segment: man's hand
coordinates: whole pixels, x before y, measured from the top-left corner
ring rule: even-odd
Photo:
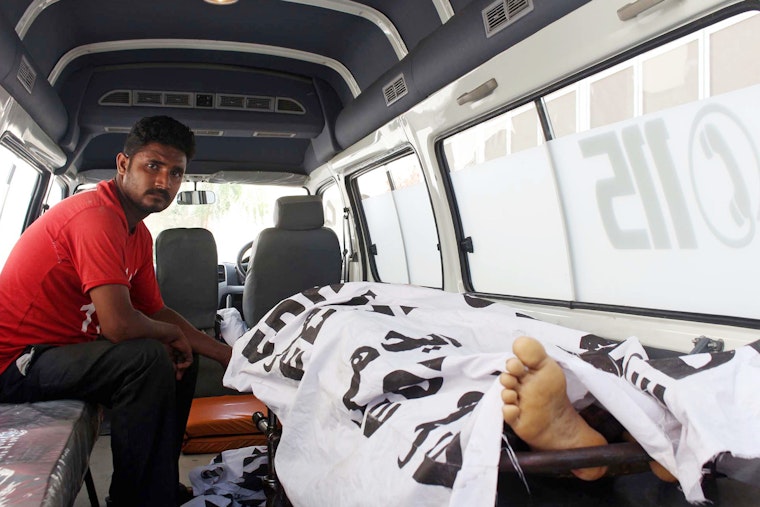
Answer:
[[[176,336],[165,343],[170,357],[173,361],[177,380],[181,379],[186,369],[190,367],[193,361],[192,348],[189,341],[179,328],[175,326],[177,331]]]
[[[221,356],[219,361],[222,366],[226,369],[228,366],[231,359],[232,351],[232,347],[227,346],[227,347],[222,350]]]
[[[231,358],[232,348],[225,343],[217,340],[200,331],[193,326],[185,319],[176,312],[168,307],[165,307],[149,317],[153,319],[178,326],[181,331],[188,340],[194,352],[207,357],[218,362],[222,367],[226,369]]]
[[[184,372],[192,363],[193,348],[180,322],[157,320],[147,316],[132,307],[128,289],[122,285],[104,285],[92,289],[89,293],[96,310],[101,328],[101,334],[109,340],[115,343],[130,339],[141,338],[148,338],[157,340],[164,344],[174,364],[177,378],[181,378]]]

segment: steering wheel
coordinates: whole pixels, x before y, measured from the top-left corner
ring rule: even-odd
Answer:
[[[245,244],[240,250],[237,255],[236,264],[236,270],[240,278],[240,280],[244,281],[249,267],[251,255],[251,249],[254,242],[250,241]]]

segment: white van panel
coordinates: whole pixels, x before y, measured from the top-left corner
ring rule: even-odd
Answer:
[[[601,0],[590,2],[452,83],[335,158],[329,165],[344,176],[368,161],[410,143],[419,157],[430,190],[442,252],[445,291],[465,291],[457,241],[447,196],[441,183],[435,144],[445,135],[493,111],[662,34],[736,2],[697,0],[686,2],[665,2],[627,22],[618,20],[616,10],[629,2]],[[604,128],[558,139],[544,147],[553,163],[568,222],[575,224],[566,233],[547,216],[533,217],[546,228],[554,226],[554,232],[547,235],[546,249],[561,250],[576,237],[572,257],[573,269],[557,261],[555,271],[549,273],[557,299],[592,301],[600,294],[617,293],[618,301],[603,301],[608,304],[757,318],[757,292],[729,295],[731,278],[747,276],[760,279],[751,259],[757,257],[756,245],[744,251],[735,265],[716,265],[698,281],[686,270],[696,255],[708,258],[731,246],[716,236],[712,222],[722,223],[730,243],[746,233],[729,207],[731,189],[725,173],[717,179],[706,180],[686,199],[689,219],[704,215],[698,198],[706,199],[699,187],[722,189],[710,204],[721,208],[714,217],[708,211],[706,220],[694,226],[695,241],[706,246],[697,253],[684,242],[680,227],[683,216],[675,212],[664,227],[671,249],[654,248],[646,255],[637,254],[634,269],[627,250],[611,248],[608,236],[589,241],[585,226],[595,219],[594,228],[604,229],[594,193],[600,170],[577,148],[583,139],[604,135]],[[518,303],[510,303],[541,319],[615,338],[624,338],[637,333],[645,343],[689,352],[694,338],[704,335],[724,339],[728,349],[757,339],[760,332],[718,325]],[[696,123],[703,104],[693,104],[611,126],[614,135],[624,128],[647,135],[646,129],[666,128],[670,137],[669,148],[678,152],[678,160],[688,156],[690,130],[682,125]],[[607,218],[621,230],[637,230],[647,214],[641,204],[618,199]],[[531,296],[530,281],[520,282],[518,272],[510,272],[510,265],[531,264],[530,251],[504,252],[503,271],[493,276],[506,276],[521,289],[520,296]],[[499,84],[492,94],[475,102],[458,105],[456,99],[492,78]],[[508,208],[519,209],[521,195],[503,190],[509,186],[501,184],[500,195],[513,200],[499,210],[477,210],[477,220],[495,219]],[[760,188],[760,172],[749,167],[740,174],[751,188]],[[726,287],[691,303],[703,282],[709,287]],[[758,131],[755,119],[742,118],[742,126],[733,130]],[[723,107],[733,100],[746,103],[747,97],[724,97],[714,100]],[[582,161],[593,169],[582,176],[572,170]],[[602,276],[585,276],[593,264],[596,274],[601,264],[608,271]],[[663,263],[673,266],[664,279],[659,275]],[[529,234],[520,230],[521,224],[510,224],[512,234]],[[645,153],[654,168],[661,161]],[[670,287],[669,291],[658,292],[657,285]],[[677,166],[681,180],[688,174]],[[760,205],[752,200],[750,209],[757,210]],[[400,124],[407,136],[397,135]],[[534,177],[552,179],[548,173]],[[656,196],[666,199],[662,189]],[[584,236],[584,247],[576,239]],[[470,265],[478,262],[470,255]],[[758,110],[755,104],[746,111]],[[747,143],[738,151],[749,149]],[[532,155],[525,154],[526,164]]]

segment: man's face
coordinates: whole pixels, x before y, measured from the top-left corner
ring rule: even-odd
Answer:
[[[182,182],[187,162],[186,156],[182,151],[170,146],[154,142],[146,145],[130,156],[120,152],[117,156],[117,170],[122,179],[120,187],[125,197],[139,210],[147,214],[162,211],[168,207],[176,196]]]

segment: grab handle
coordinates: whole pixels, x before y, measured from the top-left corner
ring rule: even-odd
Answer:
[[[651,8],[664,1],[665,0],[637,0],[625,5],[617,11],[618,16],[621,21],[626,21],[634,18],[643,12]]]
[[[469,102],[474,102],[484,98],[491,94],[496,89],[498,85],[497,81],[493,78],[492,78],[476,88],[470,91],[465,93],[457,98],[457,104],[461,106]]]

